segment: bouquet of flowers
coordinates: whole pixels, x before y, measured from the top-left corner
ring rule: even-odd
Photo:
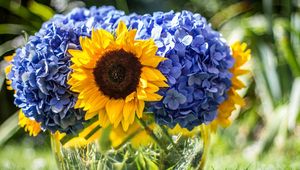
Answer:
[[[209,133],[215,131],[218,126],[227,127],[230,123],[230,115],[235,110],[237,105],[244,105],[243,99],[236,91],[246,86],[237,77],[249,72],[241,67],[250,59],[250,52],[244,43],[235,43],[230,47],[219,33],[211,28],[210,24],[200,15],[188,11],[176,12],[158,12],[142,15],[132,14],[128,15],[112,7],[76,8],[66,15],[56,15],[49,21],[43,24],[42,28],[35,35],[31,36],[25,46],[16,50],[15,54],[6,58],[10,63],[6,70],[9,87],[15,91],[15,104],[21,109],[19,115],[19,124],[34,137],[41,132],[51,132],[53,147],[61,169],[196,169],[202,166],[201,160],[205,160],[206,146]]]

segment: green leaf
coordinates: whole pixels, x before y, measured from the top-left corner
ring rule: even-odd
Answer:
[[[117,162],[112,164],[113,165],[113,169],[118,170],[122,170],[125,164],[126,163],[121,162],[120,164],[120,162]]]
[[[146,162],[145,162],[143,154],[140,152],[139,151],[138,156],[136,160],[138,168],[139,169],[146,169]]]
[[[42,22],[41,18],[36,15],[32,13],[26,8],[19,3],[12,1],[0,0],[0,7],[1,7],[8,10],[13,14],[27,21],[36,28],[39,28],[43,21]]]
[[[129,9],[127,4],[127,0],[116,0],[116,5],[118,9],[122,10],[126,13],[128,14],[129,13]]]
[[[257,58],[253,58],[255,64],[256,63],[253,70],[254,72],[256,85],[257,95],[262,101],[264,101],[261,106],[263,111],[263,116],[270,117],[268,116],[273,116],[271,115],[274,108],[273,103],[271,92],[267,82],[267,80],[262,71],[264,66],[261,60]],[[259,55],[260,57],[260,53],[256,53]],[[260,59],[262,57],[261,55]]]
[[[0,56],[1,56],[5,53],[9,51],[14,49],[13,44],[13,40],[8,40],[10,41],[7,41],[0,45]]]
[[[0,34],[21,34],[23,30],[24,31],[30,31],[33,29],[30,27],[25,25],[13,24],[0,24]]]
[[[16,48],[22,47],[26,42],[25,43],[26,33],[25,31],[22,31],[23,34],[25,34],[25,37],[22,35],[17,36],[12,39],[5,42],[1,44],[0,45],[0,60],[2,55],[3,56],[5,53],[15,49]]]
[[[288,36],[287,37],[287,32],[284,25],[286,24],[280,20],[275,23],[274,30],[276,40],[276,44],[277,48],[286,61],[289,65],[291,69],[294,76],[300,76],[300,66],[297,60],[295,52],[292,46]]]
[[[6,86],[5,85],[4,83],[5,81],[5,75],[4,70],[6,63],[5,65],[5,61],[1,61],[0,64],[0,93],[2,89],[2,87]]]
[[[294,81],[292,88],[291,94],[290,96],[290,100],[288,112],[290,114],[286,115],[288,116],[288,126],[289,130],[293,131],[294,130],[296,126],[296,122],[298,115],[300,111],[299,102],[300,104],[300,78],[296,78]]]
[[[144,157],[145,159],[147,169],[154,170],[159,170],[159,167],[151,160],[147,157],[146,156]]]
[[[54,14],[55,12],[49,7],[45,5],[44,5],[32,0],[33,1],[30,1],[28,5],[28,9],[33,13],[39,16],[45,21],[49,20]]]
[[[251,9],[251,6],[246,2],[240,2],[233,4],[221,10],[213,16],[210,20],[210,21],[214,27],[220,28],[223,24],[227,22],[231,19],[238,15],[246,12]]]
[[[270,34],[272,34],[273,17],[273,0],[263,0],[262,5],[263,5],[263,9],[266,17],[267,17],[268,25],[268,29]]]
[[[19,128],[18,121],[18,115],[19,111],[17,111],[4,122],[0,125],[0,137],[1,135],[0,142],[0,146],[1,146],[8,140],[17,132]]]
[[[276,57],[274,53],[272,48],[266,43],[264,42],[260,42],[258,45],[258,49],[260,53],[262,63],[262,67],[265,75],[265,79],[267,80],[269,89],[272,95],[273,99],[277,100],[281,98],[282,96],[281,87],[279,79],[279,76],[276,69],[277,69],[277,64]]]

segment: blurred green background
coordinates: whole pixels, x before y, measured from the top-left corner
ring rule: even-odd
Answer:
[[[28,36],[38,31],[42,23],[50,18],[56,13],[66,13],[75,7],[90,6],[112,5],[128,13],[135,12],[139,14],[173,10],[178,11],[185,9],[199,13],[206,17],[215,29],[221,32],[229,43],[239,40],[247,42],[252,51],[253,59],[251,63],[253,73],[251,79],[247,78],[248,88],[241,92],[246,95],[246,106],[232,116],[235,120],[229,128],[218,130],[217,134],[213,135],[209,158],[206,167],[208,169],[300,169],[300,126],[298,114],[300,107],[300,0],[246,0],[242,1],[234,0],[129,0],[86,0],[82,1],[64,0],[0,0],[0,139],[0,170],[11,169],[56,169],[54,158],[51,153],[49,135],[43,134],[35,138],[30,137],[17,127],[17,118],[15,113],[18,109],[13,106],[13,92],[6,90],[3,69],[5,65],[3,56],[13,53],[14,49],[24,45]]]

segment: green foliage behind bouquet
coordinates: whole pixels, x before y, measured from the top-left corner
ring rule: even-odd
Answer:
[[[17,110],[13,104],[13,92],[6,90],[3,69],[5,65],[4,56],[11,54],[14,49],[25,44],[29,36],[38,31],[44,21],[46,21],[56,13],[63,13],[76,6],[82,6],[85,2],[88,6],[108,4],[114,5],[119,9],[129,12],[145,13],[159,10],[168,11],[172,9],[177,10],[188,9],[194,12],[198,12],[207,17],[215,28],[221,31],[228,40],[242,40],[247,42],[251,47],[254,59],[253,66],[254,78],[249,82],[250,86],[248,90],[243,92],[248,94],[246,106],[236,118],[234,125],[225,131],[219,129],[220,135],[216,135],[211,157],[208,166],[216,169],[226,167],[240,169],[251,168],[256,169],[272,164],[278,159],[277,155],[285,155],[287,158],[280,158],[274,168],[299,168],[300,153],[298,140],[299,136],[299,117],[300,85],[299,81],[300,71],[299,59],[300,33],[300,23],[299,3],[295,1],[285,0],[272,1],[268,0],[242,1],[223,1],[219,0],[205,1],[190,0],[146,1],[131,0],[126,3],[120,0],[114,1],[54,1],[14,1],[0,0],[0,7],[0,79],[0,143],[1,147],[9,146],[7,140],[12,143],[26,135],[21,132],[14,134],[17,130]],[[256,159],[260,159],[262,165],[252,165]],[[234,153],[227,156],[224,164],[222,155],[229,153]],[[15,145],[15,151],[20,150]],[[5,154],[0,154],[2,160]],[[292,157],[297,161],[290,161]],[[6,149],[0,151],[6,153]],[[18,160],[12,160],[15,164]],[[5,166],[0,165],[0,169]]]

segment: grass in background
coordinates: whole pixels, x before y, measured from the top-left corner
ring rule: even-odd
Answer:
[[[17,141],[12,141],[5,145],[5,147],[1,148],[0,153],[0,169],[3,170],[56,170],[57,168],[54,156],[51,151],[50,144],[50,139],[46,139],[40,136],[36,138],[31,137],[27,136],[21,140]],[[45,144],[45,140],[48,141]]]
[[[222,170],[226,169],[231,170],[241,170],[248,169],[246,170],[269,169],[295,169],[295,170],[300,168],[300,145],[299,136],[295,136],[290,138],[286,141],[286,145],[282,148],[273,148],[267,152],[264,152],[257,160],[251,159],[253,152],[254,154],[255,147],[240,147],[235,144],[240,142],[235,140],[243,140],[240,133],[243,133],[241,128],[239,133],[228,134],[228,132],[223,132],[217,135],[213,135],[211,148],[208,163],[207,161],[206,169]],[[230,127],[227,131],[233,132],[235,127]],[[239,137],[235,138],[231,135],[236,135]]]
[[[83,1],[61,0],[37,1],[29,0],[0,0],[0,22],[0,63],[3,58],[3,54],[8,54],[13,49],[23,44],[29,35],[37,31],[42,23],[54,13],[63,13],[77,6],[83,6],[85,2],[87,6],[109,4],[125,11],[143,13],[160,10],[165,11],[173,10],[178,11],[185,9],[200,13],[208,18],[214,28],[220,30],[228,41],[241,40],[246,41],[252,50],[253,58],[253,79],[247,92],[247,105],[233,123],[231,127],[220,131],[214,136],[207,167],[209,169],[300,169],[300,132],[299,128],[300,78],[300,2],[289,0],[225,0],[212,0],[208,1],[194,0],[151,0],[144,1],[140,0],[128,0],[127,4],[120,0],[93,0]],[[48,144],[35,145],[35,138],[24,137],[23,131],[19,131],[13,138],[0,147],[0,169],[52,169],[56,168],[55,162]],[[2,88],[0,95],[0,122],[4,122],[15,110],[12,103],[12,93]],[[34,9],[38,8],[49,11],[45,13]],[[37,137],[48,142],[50,139]]]

